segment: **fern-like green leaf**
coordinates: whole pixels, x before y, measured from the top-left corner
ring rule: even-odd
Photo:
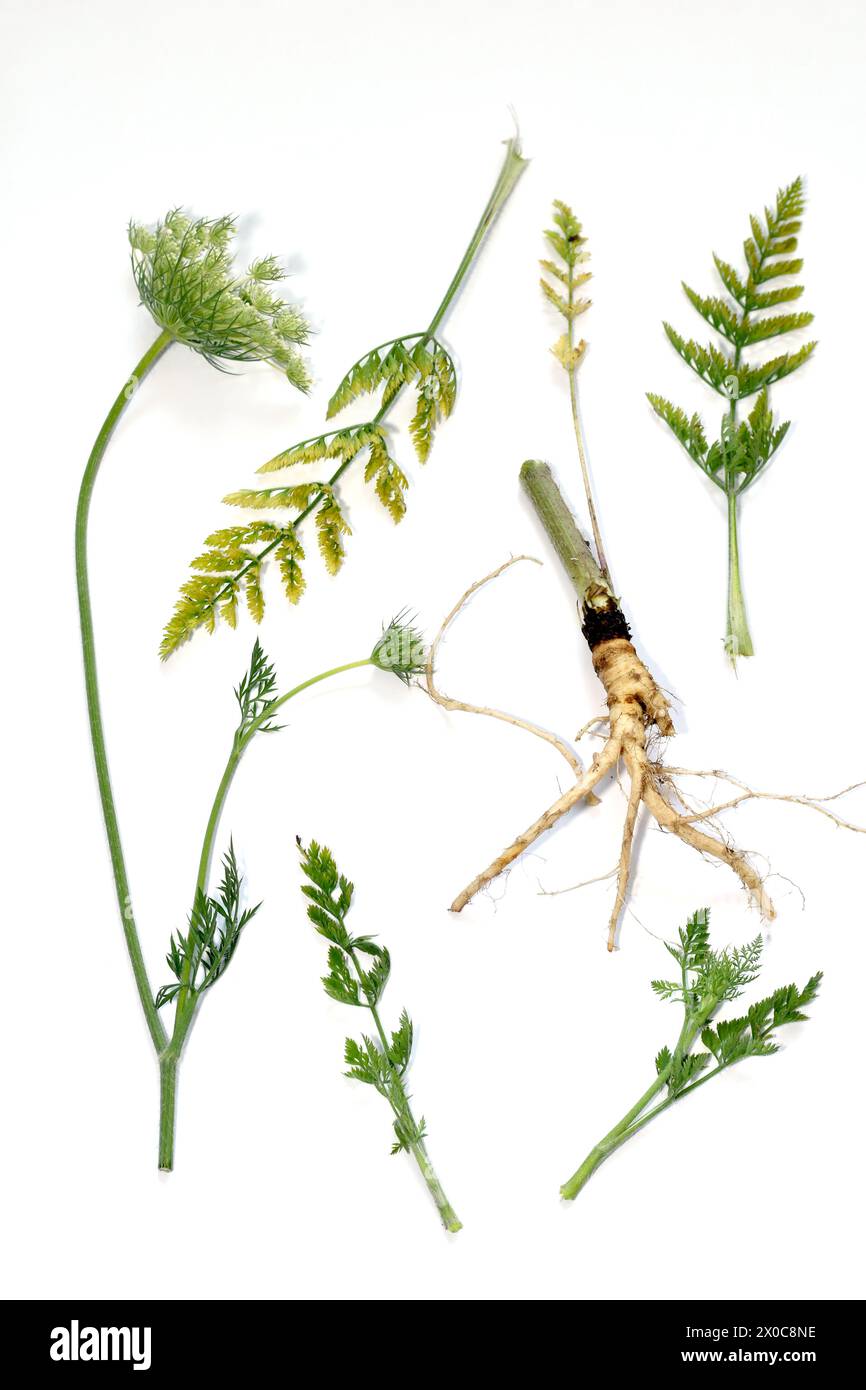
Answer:
[[[390,454],[386,430],[380,419],[387,404],[408,381],[417,386],[418,398],[410,430],[419,459],[426,462],[437,424],[454,410],[458,379],[452,357],[431,334],[414,334],[382,346],[355,364],[332,398],[329,415],[365,391],[384,387],[382,409],[375,420],[324,432],[289,447],[262,465],[259,473],[272,473],[325,460],[338,465],[332,477],[231,492],[223,499],[227,504],[256,511],[269,509],[296,512],[289,526],[260,521],[215,532],[206,541],[206,548],[191,564],[196,573],[184,586],[163,637],[161,656],[165,659],[200,627],[212,633],[218,614],[231,626],[236,626],[239,596],[244,593],[250,614],[257,623],[264,614],[263,561],[273,553],[290,603],[297,603],[306,588],[301,566],[305,554],[296,531],[308,515],[314,518],[319,548],[329,573],[337,574],[345,558],[344,538],[351,533],[334,487],[339,477],[358,456],[367,451],[364,479],[372,484],[377,497],[396,523],[405,515],[408,478]]]
[[[346,556],[342,540],[343,536],[351,534],[350,528],[344,517],[334,494],[330,491],[316,511],[315,518],[318,544],[328,572],[333,575],[339,571]]]
[[[313,481],[299,484],[280,486],[261,489],[244,489],[226,495],[222,500],[225,504],[248,509],[290,508],[302,512],[320,493],[331,493],[328,482]]]
[[[239,539],[230,555],[224,546],[210,546],[193,567],[197,571],[184,586],[163,637],[161,653],[165,659],[198,628],[213,630],[216,615],[224,609],[230,622],[236,615],[238,593],[245,595],[250,614],[258,621],[264,608],[263,563],[272,553],[279,564],[289,599],[296,603],[304,590],[298,529],[310,518],[315,523],[320,549],[331,572],[340,568],[344,554],[343,538],[350,533],[334,488],[346,470],[366,450],[366,478],[395,523],[405,514],[408,478],[391,455],[383,426],[389,409],[407,384],[419,392],[410,430],[420,460],[427,460],[436,428],[453,410],[458,386],[454,360],[435,334],[525,166],[517,138],[507,141],[504,162],[479,226],[427,329],[388,340],[364,354],[343,377],[327,404],[328,419],[364,395],[381,392],[378,408],[370,421],[321,432],[292,445],[261,465],[264,474],[330,459],[334,466],[326,480],[287,526],[273,525],[270,539],[250,552]],[[230,316],[222,340],[235,358],[234,326],[243,329],[244,348],[251,343],[253,356],[276,362],[299,380],[300,361],[287,344],[302,342],[306,327],[298,311],[276,299],[270,284],[282,274],[272,257],[256,260],[243,281],[222,284],[230,268],[224,252],[233,230],[230,220],[190,227],[178,214],[155,233],[139,228],[130,229],[136,273],[148,278],[160,236],[172,253],[165,262],[168,278],[183,273],[188,250],[211,267],[222,304],[230,304],[235,290],[239,300],[237,324]],[[245,489],[231,494],[234,504],[293,511],[302,497],[294,483],[269,493]],[[206,354],[222,350],[199,337],[193,345]],[[204,282],[190,275],[189,285]]]
[[[692,304],[707,323],[736,347],[743,341],[743,318],[723,300],[717,297],[701,297],[683,281],[683,289]]]
[[[405,1009],[401,1012],[397,1028],[392,1031],[390,1044],[378,1009],[390,975],[391,963],[388,951],[369,935],[351,936],[347,922],[353,894],[352,884],[340,874],[330,850],[314,841],[307,848],[297,839],[305,880],[301,890],[308,901],[307,914],[318,932],[331,943],[328,950],[328,973],[321,981],[330,998],[350,1006],[368,1009],[375,1026],[376,1040],[363,1033],[360,1040],[346,1038],[344,1054],[348,1077],[373,1087],[388,1103],[396,1138],[391,1153],[413,1152],[448,1228],[455,1231],[461,1226],[443,1194],[423,1145],[427,1133],[424,1118],[415,1121],[404,1079],[411,1057],[414,1029]]]
[[[791,374],[807,361],[817,346],[816,342],[810,342],[794,353],[786,353],[761,364],[742,363],[736,372],[737,394],[741,399],[769,386]]]
[[[300,563],[305,557],[296,530],[310,516],[314,521],[319,549],[329,573],[336,574],[345,559],[344,538],[351,533],[334,488],[338,478],[361,453],[368,452],[364,476],[393,520],[398,523],[406,513],[407,476],[391,456],[382,417],[404,386],[411,383],[417,388],[416,408],[409,429],[420,462],[427,461],[437,425],[454,410],[458,378],[451,355],[431,332],[409,334],[376,347],[352,366],[330,399],[327,413],[329,418],[362,395],[382,390],[380,410],[374,419],[328,431],[300,441],[267,461],[258,471],[267,474],[328,460],[337,466],[330,478],[295,482],[259,489],[243,488],[225,496],[226,504],[256,511],[273,509],[297,513],[289,526],[263,522],[224,529],[208,538],[205,551],[192,562],[193,576],[183,586],[172,617],[166,627],[160,651],[164,660],[200,627],[212,633],[218,615],[232,627],[236,626],[239,597],[244,594],[250,616],[258,623],[264,614],[263,562],[274,553],[289,601],[297,604],[306,587]]]
[[[186,934],[172,935],[166,961],[179,983],[162,987],[155,997],[156,1008],[160,1008],[175,998],[183,986],[193,995],[200,995],[214,984],[226,971],[233,957],[245,928],[259,910],[261,904],[241,910],[242,880],[238,869],[233,845],[231,841],[223,862],[223,877],[215,897],[207,896],[201,888],[197,890]]]
[[[456,371],[452,358],[442,346],[433,339],[431,352],[424,343],[418,345],[413,353],[413,361],[418,370],[419,377],[416,410],[409,427],[419,461],[423,463],[427,461],[432,443],[434,432],[439,422],[451,414],[456,398],[457,382]]]
[[[813,320],[814,316],[810,313],[793,313],[755,320],[742,327],[740,341],[746,346],[807,327]]]
[[[711,344],[705,347],[690,339],[684,339],[669,323],[664,323],[664,328],[669,340],[681,357],[698,376],[720,394],[729,398],[734,394],[742,394],[737,389],[737,374],[733,357],[722,352]]]
[[[264,614],[264,597],[259,580],[259,566],[257,561],[245,577],[245,594],[249,613],[255,623],[260,623]]]
[[[305,552],[296,531],[292,528],[282,536],[275,550],[275,558],[278,563],[286,596],[293,605],[298,603],[306,587],[306,583],[301,568],[301,563],[305,558]]]
[[[589,260],[589,252],[584,249],[587,240],[582,231],[582,226],[569,206],[558,199],[553,204],[554,227],[545,232],[545,237],[561,264],[546,258],[539,262],[546,276],[552,276],[557,283],[553,284],[542,276],[540,280],[540,287],[546,299],[566,321],[567,330],[550,349],[566,371],[572,374],[579,365],[586,350],[586,341],[574,342],[574,321],[590,307],[591,300],[578,294],[579,289],[591,279],[592,273],[578,269]]]
[[[540,283],[541,289],[548,300],[566,320],[571,320],[586,311],[590,306],[591,301],[587,299],[576,299],[570,303],[567,299],[545,280],[541,278]],[[591,275],[587,274],[579,277],[579,281],[583,282],[589,279]]]
[[[710,345],[705,347],[687,339],[667,323],[664,330],[676,351],[704,381],[729,399],[750,395],[790,374],[806,361],[814,349],[814,342],[765,364],[740,363],[739,349],[808,327],[814,316],[807,312],[760,317],[764,310],[799,299],[803,287],[795,284],[768,289],[759,288],[770,281],[799,274],[803,260],[795,256],[801,216],[805,205],[801,179],[778,192],[774,209],[765,209],[764,219],[750,217],[751,235],[743,245],[747,272],[745,279],[727,262],[714,254],[715,267],[732,303],[714,296],[704,297],[684,283],[683,289],[696,311],[736,350],[733,358]]]
[[[719,275],[725,288],[732,297],[741,307],[745,307],[747,299],[747,293],[746,286],[732,266],[714,254],[713,258]]]
[[[376,495],[396,524],[401,521],[406,511],[405,493],[409,485],[406,476],[389,454],[386,438],[383,431],[381,436],[371,444],[370,451],[364,474],[365,481],[373,484]]]
[[[213,632],[218,614],[231,626],[236,626],[238,598],[241,584],[245,582],[248,607],[255,620],[260,621],[265,606],[259,578],[262,554],[274,549],[286,532],[271,522],[257,521],[245,525],[221,529],[208,536],[205,542],[207,549],[193,560],[191,567],[194,573],[182,587],[173,614],[164,631],[160,654],[164,661],[199,628]],[[265,550],[255,553],[247,547],[263,544]]]
[[[794,301],[802,296],[805,287],[801,285],[790,285],[766,291],[750,291],[745,301],[744,306],[748,312],[774,307],[780,304]]]
[[[388,401],[408,381],[418,373],[409,347],[426,341],[427,334],[417,333],[391,340],[372,350],[354,363],[339,384],[329,401],[326,414],[329,419],[339,413],[360,396],[374,392],[384,385]],[[383,404],[388,403],[383,395]]]
[[[280,471],[298,464],[306,464],[328,459],[348,462],[383,434],[382,427],[372,421],[331,431],[302,441],[277,455],[256,470],[260,473]]]
[[[665,422],[693,460],[706,472],[708,445],[700,415],[695,413],[690,417],[682,409],[659,395],[647,393],[648,399],[657,415]]]
[[[160,653],[164,660],[199,628],[213,632],[218,615],[233,629],[237,625],[239,597],[244,592],[249,612],[255,622],[261,622],[266,605],[260,577],[264,559],[273,552],[290,602],[297,604],[306,587],[301,567],[304,551],[296,531],[296,520],[314,511],[319,548],[329,573],[336,574],[344,559],[343,537],[351,533],[333,488],[326,482],[313,482],[229,494],[225,502],[247,508],[278,508],[295,510],[299,515],[289,527],[259,521],[214,532],[206,541],[208,548],[192,562],[192,569],[204,572],[193,575],[183,587],[173,615],[164,632]],[[256,553],[246,547],[262,543],[263,548]]]
[[[379,346],[355,363],[343,379],[329,402],[327,414],[329,418],[338,413],[359,396],[382,389],[382,409],[387,408],[406,384],[415,383],[418,393],[415,414],[409,428],[421,462],[427,461],[435,426],[452,411],[456,395],[456,371],[449,353],[435,337],[427,333],[409,335]]]

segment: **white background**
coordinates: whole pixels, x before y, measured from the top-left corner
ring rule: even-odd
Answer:
[[[657,1048],[675,1036],[679,1013],[648,990],[668,959],[660,943],[697,905],[711,904],[716,942],[741,942],[760,927],[735,879],[648,827],[616,955],[604,950],[611,881],[556,898],[538,894],[608,871],[617,856],[624,802],[612,783],[600,808],[576,814],[458,919],[446,911],[454,892],[559,794],[569,772],[554,750],[505,725],[442,711],[373,670],[336,681],[292,705],[286,731],[252,748],[229,799],[219,842],[234,834],[253,899],[265,902],[227,977],[205,1001],[183,1060],[175,1174],[156,1174],[157,1073],[119,930],[88,742],[74,597],[71,526],[80,473],[106,408],[154,334],[130,278],[124,225],[182,203],[202,215],[241,214],[240,252],[283,255],[315,326],[313,395],[306,401],[263,367],[232,378],[174,347],[136,397],[111,446],[92,507],[92,577],[107,735],[135,905],[154,985],[164,982],[167,936],[185,921],[204,822],[234,727],[232,689],[248,660],[252,626],[197,638],[165,667],[155,657],[160,630],[203,535],[230,517],[219,501],[277,450],[320,429],[329,390],[368,346],[428,321],[494,182],[514,105],[532,162],[445,327],[461,371],[460,405],[420,470],[404,429],[396,447],[413,480],[408,518],[396,531],[358,476],[344,487],[353,531],[345,571],[333,581],[311,560],[309,594],[290,610],[272,573],[262,638],[284,685],[368,652],[383,620],[408,603],[430,631],[468,584],[515,552],[537,553],[473,602],[442,652],[441,679],[448,692],[522,713],[568,736],[601,705],[569,591],[516,482],[525,456],[547,457],[579,502],[563,377],[546,350],[560,329],[540,301],[535,270],[552,197],[569,200],[586,224],[595,276],[581,386],[603,529],[640,649],[678,698],[676,762],[737,772],[764,790],[827,792],[866,774],[862,736],[863,368],[857,310],[861,289],[864,9],[853,3],[385,3],[7,3],[3,5],[5,627],[5,901],[2,1190],[4,1294],[18,1296],[556,1299],[863,1296],[859,984],[864,971],[863,841],[796,807],[761,804],[738,811],[730,827],[756,853],[778,905],[761,982],[768,989],[823,967],[827,982],[808,1027],[788,1029],[781,1056],[744,1065],[661,1119],[603,1167],[573,1206],[559,1203],[558,1186],[647,1084]],[[699,333],[679,280],[713,292],[711,251],[737,258],[748,218],[800,171],[808,180],[804,275],[820,347],[811,365],[773,392],[777,409],[796,422],[776,463],[745,501],[742,534],[746,591],[758,656],[733,678],[722,655],[725,539],[721,500],[651,414],[643,392],[655,388],[713,419],[719,406],[665,343],[662,318]],[[324,838],[359,885],[353,925],[382,935],[395,959],[385,1013],[408,1006],[418,1024],[412,1088],[429,1124],[431,1154],[466,1229],[446,1238],[410,1161],[389,1158],[389,1119],[379,1096],[340,1078],[343,1036],[359,1019],[321,993],[324,947],[302,912],[294,834]]]

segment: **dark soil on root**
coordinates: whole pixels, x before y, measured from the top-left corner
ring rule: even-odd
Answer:
[[[617,606],[602,610],[586,608],[582,623],[582,631],[591,651],[602,642],[614,639],[631,640],[631,631],[622,610]]]

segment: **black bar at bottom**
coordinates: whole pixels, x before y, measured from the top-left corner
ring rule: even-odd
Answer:
[[[367,1315],[350,1299],[347,1312],[327,1314],[329,1331],[307,1315],[299,1325],[288,1303],[280,1301],[217,1302],[97,1301],[6,1302],[2,1310],[4,1342],[14,1350],[15,1364],[57,1377],[182,1373],[193,1378],[216,1371],[223,1378],[234,1371],[297,1370],[315,1358],[329,1378],[337,1371],[348,1384],[358,1370],[364,1376],[376,1363],[382,1376],[398,1375],[406,1362],[401,1350],[423,1358],[425,1378],[440,1368],[453,1376],[455,1364],[485,1366],[485,1375],[505,1356],[512,1374],[522,1352],[528,1368],[538,1372],[553,1358],[567,1357],[569,1380],[587,1372],[668,1371],[679,1366],[693,1371],[711,1365],[830,1371],[858,1365],[862,1333],[860,1300],[827,1302],[779,1301],[575,1302],[571,1314],[558,1313],[541,1340],[538,1327],[545,1315],[526,1313],[499,1328],[497,1314],[480,1312],[479,1304],[491,1305],[481,1294],[472,1303],[465,1339],[449,1334],[446,1345],[434,1334],[441,1318],[406,1311],[397,1319]]]

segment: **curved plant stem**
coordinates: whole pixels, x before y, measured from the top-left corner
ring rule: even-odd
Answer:
[[[205,834],[200,857],[196,889],[204,891],[212,850],[214,837],[224,802],[235,773],[245,750],[263,724],[269,722],[277,710],[297,695],[312,686],[339,674],[374,664],[368,657],[331,668],[297,685],[268,705],[261,715],[246,730],[242,739],[236,739],[229,757],[213,803]]]
[[[165,1046],[166,1034],[155,1006],[134,918],[116,811],[109,773],[99,695],[92,611],[88,577],[87,540],[89,510],[95,480],[113,430],[140,382],[173,340],[169,332],[162,332],[143,356],[112,405],[93,446],[82,480],[77,507],[75,529],[75,562],[88,715],[99,792],[123,930],[142,1007],[150,1034],[158,1053]]]
[[[163,1044],[159,1051],[160,1081],[159,1168],[169,1172],[173,1165],[177,1073],[184,1044],[195,1014],[199,996],[190,986],[190,966],[186,960],[176,1005],[174,1026],[170,1040],[163,1034]],[[205,892],[214,839],[228,792],[245,751],[263,725],[270,722],[277,710],[298,694],[314,685],[341,673],[373,664],[369,657],[331,668],[299,684],[267,705],[259,717],[236,735],[212,805],[203,840],[196,882],[196,894]]]

